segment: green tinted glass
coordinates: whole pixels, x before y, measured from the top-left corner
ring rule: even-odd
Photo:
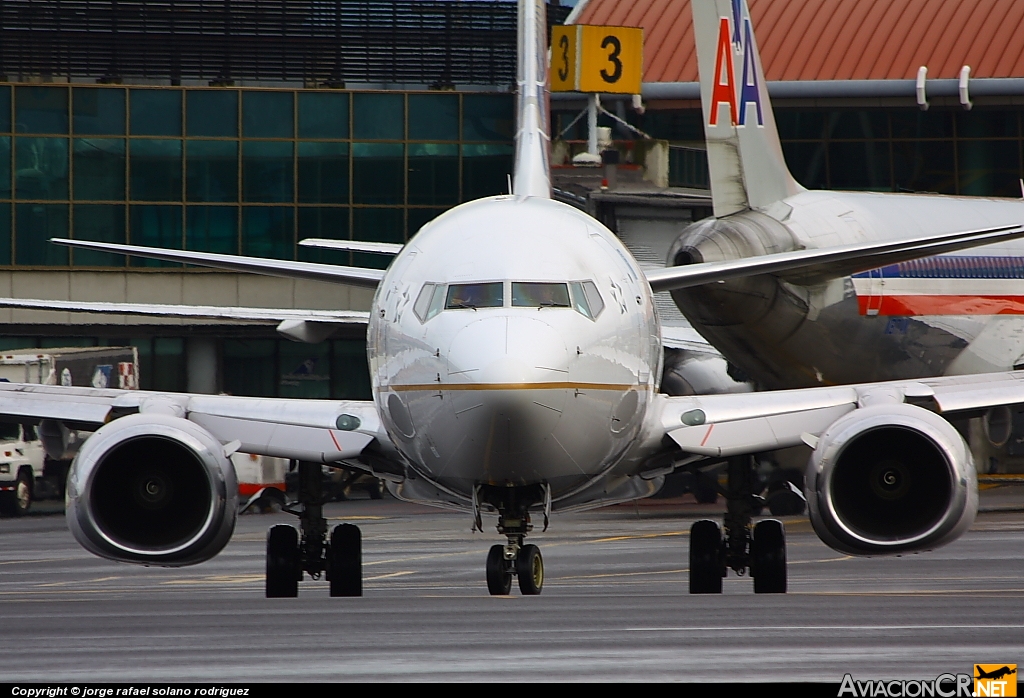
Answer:
[[[0,85],[0,132],[11,132],[11,88],[6,85]]]
[[[186,206],[186,249],[199,251],[232,254],[238,254],[238,210],[236,206]]]
[[[409,208],[407,214],[407,238],[412,238],[422,227],[435,218],[449,209],[445,208]]]
[[[73,211],[73,235],[75,239],[125,244],[125,205],[101,204],[75,204]],[[126,263],[125,256],[89,250],[77,250],[72,250],[74,264],[84,266],[124,267]]]
[[[187,388],[185,345],[184,339],[179,337],[155,337],[153,341],[152,368],[154,375],[151,389],[166,391],[183,391]]]
[[[356,93],[353,97],[353,138],[373,140],[400,140],[404,138],[404,100],[402,94]]]
[[[408,170],[408,203],[415,205],[458,204],[459,186],[459,169],[458,146],[454,144],[426,144],[414,143],[409,145]]]
[[[130,199],[138,201],[180,201],[182,197],[182,175],[181,171],[182,141],[174,139],[131,139],[130,144]]]
[[[514,104],[512,95],[503,95],[470,94],[463,97],[462,140],[467,141],[510,141],[514,135]]]
[[[355,208],[353,212],[353,240],[400,243],[405,243],[403,210],[399,208]],[[353,253],[353,262],[355,266],[378,268],[386,268],[392,259],[388,256],[364,253]]]
[[[284,259],[294,259],[293,207],[248,206],[242,209],[242,255]]]
[[[225,339],[223,343],[223,369],[224,391],[231,395],[254,396],[277,396],[277,375],[276,356],[277,342],[273,340],[247,340]]]
[[[508,193],[508,178],[513,166],[513,150],[511,146],[495,144],[481,145],[462,145],[463,165],[463,200],[466,201],[478,198]]]
[[[291,141],[243,141],[242,157],[243,202],[291,202],[293,198],[293,145]]]
[[[186,200],[197,202],[227,202],[238,201],[238,141],[208,141],[188,140],[186,144]]]
[[[12,247],[11,224],[12,206],[8,203],[0,203],[0,265],[10,265],[12,260],[11,255]]]
[[[410,140],[442,140],[451,141],[458,140],[458,96],[454,94],[410,94],[408,98],[409,102],[409,131],[408,136]]]
[[[293,108],[291,92],[258,91],[244,91],[242,95],[243,113],[242,126],[244,138],[293,138]]]
[[[181,124],[182,92],[176,89],[159,90],[155,89],[130,89],[129,93],[130,107],[130,135],[163,136],[180,136],[182,132]]]
[[[10,198],[11,194],[11,136],[0,136],[0,198]]]
[[[125,139],[99,138],[75,138],[73,142],[74,198],[78,200],[125,200]]]
[[[349,135],[349,97],[348,93],[324,92],[299,92],[298,97],[298,137],[314,139],[347,139]]]
[[[129,212],[129,239],[131,244],[178,249],[182,249],[182,207],[178,205],[131,205]],[[130,266],[147,267],[179,267],[177,263],[133,257],[129,261]]]
[[[352,146],[353,202],[365,204],[400,204],[404,202],[404,145],[396,143],[354,143]]]
[[[347,143],[318,142],[299,142],[298,147],[298,201],[304,203],[347,203],[349,199],[349,147]]]
[[[186,94],[186,132],[188,136],[211,137],[238,137],[238,92],[234,90],[188,90]]]
[[[349,239],[349,209],[345,207],[300,207],[298,211],[298,239],[314,238]],[[347,265],[351,264],[350,252],[307,247],[298,247],[298,258],[302,261]]]
[[[960,140],[958,144],[959,194],[986,196],[1020,197],[1020,156],[1015,142],[995,140]]]
[[[20,133],[41,133],[64,134],[68,133],[68,93],[65,87],[34,86],[16,86],[15,91],[15,132]]]
[[[331,399],[365,400],[372,399],[365,341],[359,340],[336,340],[331,342],[333,358],[331,377]]]
[[[330,360],[328,343],[310,344],[285,341],[280,341],[278,345],[280,382],[278,395],[282,397],[316,399],[325,399],[330,397]]]
[[[73,130],[76,135],[125,135],[125,90],[121,88],[72,88],[73,106]]]
[[[16,137],[15,142],[15,168],[16,172],[15,197],[23,199],[61,200],[68,198],[68,138]]]
[[[15,216],[15,234],[16,264],[24,265],[67,266],[69,257],[67,248],[49,243],[49,238],[66,238],[68,233],[68,206],[63,204],[41,204],[29,203],[16,205]]]

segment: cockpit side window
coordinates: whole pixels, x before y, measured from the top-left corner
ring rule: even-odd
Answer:
[[[472,309],[496,307],[502,307],[504,303],[503,298],[503,282],[490,282],[488,283],[453,284],[448,286],[447,300],[445,304],[445,309]]]
[[[589,319],[594,319],[591,309],[584,290],[582,282],[570,282],[569,286],[572,294],[573,302],[573,306],[575,310]]]
[[[538,283],[515,282],[511,283],[512,291],[512,307],[570,307],[568,287],[565,283]]]
[[[445,286],[441,284],[425,283],[414,305],[414,314],[424,323],[439,313],[442,309],[445,293]]]
[[[597,318],[601,313],[605,306],[597,287],[593,281],[585,281],[582,285],[593,318]]]

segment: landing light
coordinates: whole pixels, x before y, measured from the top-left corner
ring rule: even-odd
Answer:
[[[337,418],[336,423],[337,430],[350,431],[358,429],[361,424],[361,420],[355,416],[347,414],[342,414]]]
[[[705,413],[699,409],[695,409],[683,413],[680,418],[682,423],[687,426],[697,426],[705,424],[706,417]]]

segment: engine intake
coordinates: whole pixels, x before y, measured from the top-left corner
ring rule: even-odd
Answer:
[[[858,555],[893,554],[930,549],[954,540],[973,522],[978,506],[975,468],[970,452],[961,435],[941,417],[920,407],[898,404],[858,409],[833,423],[822,435],[808,465],[805,484],[811,522],[821,539],[836,550]]]
[[[155,414],[130,415],[103,426],[85,442],[72,464],[68,485],[67,518],[71,530],[78,542],[95,554],[119,561],[177,567],[202,562],[216,555],[229,541],[235,522],[238,486],[235,472],[219,441],[198,425],[178,417]]]

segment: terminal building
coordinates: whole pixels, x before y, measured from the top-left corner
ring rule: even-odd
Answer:
[[[513,1],[194,0],[154,3],[126,0],[3,0],[0,4],[0,297],[366,310],[372,294],[345,286],[235,274],[55,247],[47,239],[64,237],[360,265],[381,265],[385,257],[299,249],[306,236],[403,243],[426,222],[459,202],[506,191],[512,158],[516,9]],[[798,181],[810,188],[902,190],[985,196],[1021,196],[1024,86],[1024,4],[1010,0],[901,0],[749,0],[787,160]],[[273,325],[0,310],[0,350],[39,346],[133,344],[140,350],[142,388],[289,397],[366,398],[369,392],[364,339],[357,330],[311,345],[279,338]],[[668,153],[666,172],[647,177],[617,203],[611,191],[601,217],[616,229],[620,218],[676,201],[665,214],[676,228],[710,212],[690,8],[682,0],[583,0],[548,5],[549,21],[644,27],[644,81],[641,99],[605,99],[602,120],[625,153],[642,140],[660,141]],[[551,99],[556,152],[569,153],[586,142],[582,94]],[[557,161],[556,183],[573,169]]]

